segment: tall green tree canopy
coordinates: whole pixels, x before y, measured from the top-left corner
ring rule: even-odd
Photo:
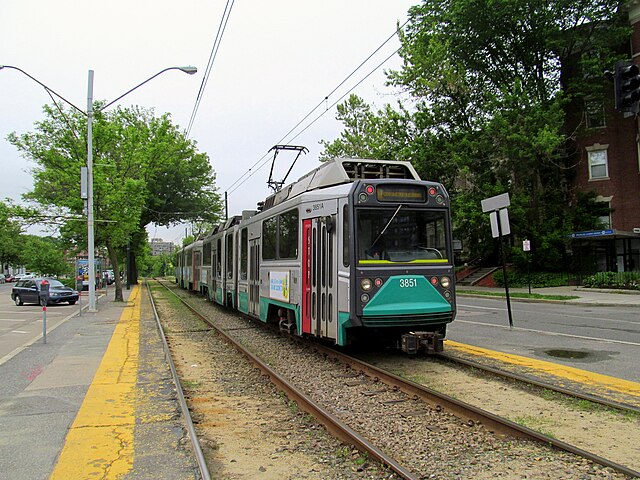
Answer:
[[[151,222],[167,226],[180,221],[217,221],[221,210],[220,199],[215,186],[215,176],[207,155],[197,151],[195,143],[173,124],[168,113],[157,118],[151,110],[135,107],[101,111],[97,102],[93,131],[93,190],[95,221],[95,244],[107,247],[113,266],[117,269],[119,256],[132,239],[134,252],[145,239],[144,227]],[[64,215],[61,234],[74,241],[78,247],[86,248],[86,225],[83,221],[84,213],[84,202],[80,197],[80,170],[86,163],[86,143],[87,119],[81,112],[65,110],[46,105],[44,109],[44,120],[36,123],[35,131],[19,135],[13,132],[8,138],[27,158],[33,161],[34,190],[26,197],[39,203],[45,211],[53,211],[57,216]]]
[[[44,237],[33,235],[21,235],[20,263],[29,271],[48,276],[54,276],[71,274],[73,271],[73,266],[68,260],[65,255],[65,246],[61,240],[48,237]]]
[[[607,90],[602,72],[613,65],[620,45],[628,41],[629,29],[616,0],[426,0],[410,10],[406,30],[401,33],[403,66],[389,73],[389,82],[409,95],[411,109],[392,112],[388,107],[373,114],[367,103],[348,101],[337,116],[345,125],[345,133],[332,142],[324,142],[325,154],[369,152],[379,154],[381,143],[392,147],[386,158],[411,160],[423,178],[443,182],[451,193],[456,234],[471,251],[471,256],[487,256],[494,251],[487,218],[480,210],[480,199],[509,191],[512,200],[511,219],[516,236],[529,237],[540,257],[560,265],[566,235],[580,225],[596,224],[599,210],[581,209],[589,218],[577,219],[567,211],[572,193],[565,189],[572,167],[565,152],[574,132],[565,131],[567,102],[596,94],[602,98]],[[389,142],[380,126],[392,124],[394,117],[403,119],[404,133],[392,133],[399,141]],[[574,68],[574,75],[564,75],[567,64]],[[574,201],[593,203],[591,197],[580,197]]]

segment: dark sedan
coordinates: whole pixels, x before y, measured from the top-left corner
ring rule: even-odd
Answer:
[[[30,278],[18,281],[12,288],[11,297],[17,306],[21,306],[25,303],[41,304],[40,294],[43,281],[48,282],[49,286],[49,295],[48,304],[55,304],[67,302],[71,305],[75,304],[79,298],[79,292],[66,286],[57,280],[48,278]]]

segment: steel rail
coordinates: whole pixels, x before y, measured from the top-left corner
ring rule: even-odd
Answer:
[[[162,340],[165,357],[167,359],[176,388],[181,410],[185,419],[192,447],[202,480],[211,480],[208,467],[205,460],[200,443],[195,430],[188,406],[185,399],[181,383],[176,370],[164,332],[148,282],[145,282],[146,287],[160,336]]]
[[[515,373],[503,370],[466,359],[445,352],[437,354],[434,357],[453,363],[457,363],[491,373],[497,376],[517,381],[560,393],[580,399],[585,400],[622,411],[627,411],[640,414],[640,408],[633,405],[613,401],[605,398],[590,394],[576,391],[546,382]]]
[[[392,470],[404,479],[409,480],[417,480],[419,477],[401,465],[393,458],[389,456],[312,400],[276,372],[264,362],[245,348],[222,329],[217,326],[204,316],[194,307],[166,286],[163,282],[158,282],[176,297],[199,318],[210,325],[238,351],[258,367],[264,375],[268,377],[273,384],[286,394],[288,398],[296,402],[300,409],[314,416],[319,422],[323,424],[332,435],[347,443],[352,444],[361,451],[365,452]]]
[[[363,361],[332,349],[321,345],[315,345],[318,350],[340,360],[355,369],[373,378],[398,389],[409,395],[413,395],[434,406],[438,406],[463,419],[481,423],[491,431],[549,445],[579,456],[632,477],[640,477],[640,472],[597,455],[562,441],[538,432],[454,398],[380,369]]]

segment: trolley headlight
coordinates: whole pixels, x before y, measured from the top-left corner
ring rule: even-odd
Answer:
[[[367,278],[363,278],[361,281],[361,289],[366,292],[370,291],[373,285],[371,280]]]
[[[451,283],[450,277],[444,276],[440,279],[441,286],[446,289],[450,287]]]
[[[361,296],[361,301],[362,303],[366,303],[368,302],[370,298],[368,294],[364,293]]]

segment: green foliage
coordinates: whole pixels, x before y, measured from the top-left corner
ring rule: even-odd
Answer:
[[[507,252],[520,267],[531,259],[534,269],[567,268],[568,236],[571,232],[598,228],[598,214],[593,195],[585,199],[565,188],[574,167],[565,149],[572,136],[565,131],[566,111],[578,101],[602,88],[602,71],[614,64],[618,46],[628,41],[629,29],[618,10],[619,2],[610,0],[595,3],[572,0],[494,0],[489,4],[475,0],[426,0],[410,10],[410,19],[406,31],[401,33],[403,65],[401,70],[389,72],[389,82],[411,95],[411,112],[401,106],[397,112],[389,106],[374,113],[363,100],[353,96],[339,108],[337,117],[345,126],[344,132],[333,142],[323,142],[326,156],[360,156],[412,161],[422,178],[443,182],[452,199],[454,237],[463,241],[468,259],[497,257],[497,244],[491,239],[488,215],[481,213],[481,199],[507,192],[511,198],[510,214],[513,248]],[[521,239],[530,239],[536,255],[527,258],[521,254]],[[563,62],[580,69],[577,74],[561,78]]]
[[[187,138],[184,132],[172,123],[168,114],[156,118],[153,111],[137,107],[116,109],[102,112],[100,103],[96,103],[93,130],[93,191],[95,222],[95,245],[99,248],[106,245],[112,265],[119,265],[128,246],[135,256],[142,253],[147,240],[145,226],[151,222],[161,225],[169,225],[181,221],[218,221],[221,210],[221,202],[215,186],[215,176],[206,154],[197,152],[195,142]],[[34,190],[25,197],[41,204],[42,218],[54,216],[56,222],[61,222],[60,231],[62,236],[79,250],[86,249],[87,223],[80,220],[84,217],[84,203],[80,196],[80,170],[86,163],[86,144],[87,118],[78,111],[59,109],[46,105],[44,109],[45,119],[36,123],[35,131],[20,135],[13,133],[8,136],[9,141],[33,162]]]
[[[528,287],[530,282],[532,288],[539,288],[565,286],[569,284],[569,279],[567,274],[552,272],[533,272],[529,273],[511,270],[507,270],[507,279],[510,287],[517,288]],[[504,287],[504,278],[502,270],[497,270],[491,275],[498,286]]]
[[[375,113],[371,111],[371,107],[363,99],[353,94],[343,103],[338,105],[336,119],[343,123],[345,128],[338,138],[330,142],[323,140],[319,143],[326,149],[320,155],[320,161],[326,161],[332,158],[346,157],[370,159],[400,159],[409,153],[405,149],[408,144],[414,130],[411,117],[400,105],[398,111],[393,110],[389,105]]]
[[[148,256],[145,260],[144,266],[141,269],[141,273],[146,276],[155,277],[164,277],[174,273],[174,264],[172,259],[175,255],[163,254],[165,255]]]
[[[629,289],[630,290],[640,290],[640,272],[600,272],[583,279],[583,286],[593,288]]]
[[[20,256],[20,241],[21,227],[17,221],[13,220],[13,213],[10,206],[0,201],[0,274],[4,273],[4,265],[18,264]]]
[[[22,235],[20,241],[21,241],[20,252],[20,263],[25,266],[28,271],[36,272],[46,276],[58,276],[67,275],[73,273],[73,269],[64,254],[64,248],[61,241],[48,237],[43,237],[31,235]]]

